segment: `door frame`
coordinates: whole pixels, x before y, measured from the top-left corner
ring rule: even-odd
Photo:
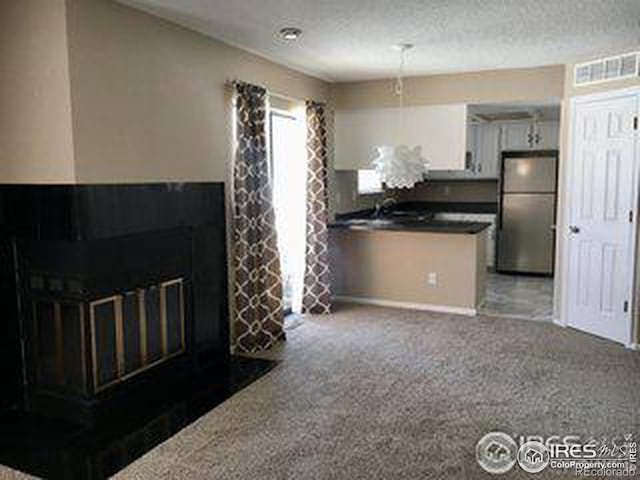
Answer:
[[[561,283],[560,308],[560,315],[557,323],[561,326],[569,327],[569,300],[568,296],[569,288],[569,241],[568,228],[571,218],[571,201],[575,190],[571,181],[574,172],[577,134],[577,110],[580,105],[626,97],[636,96],[640,105],[640,86],[619,89],[571,97],[568,107],[570,122],[568,133],[568,151],[565,157],[566,164],[563,169],[564,174],[561,182],[563,189],[562,195],[563,199],[562,218],[559,237],[562,243],[562,256],[559,260],[562,277]],[[640,348],[635,339],[637,334],[636,329],[637,318],[636,299],[637,280],[636,269],[636,257],[638,234],[640,167],[640,146],[636,139],[636,155],[634,167],[632,190],[632,206],[634,213],[629,242],[629,253],[631,260],[631,270],[629,304],[630,317],[627,340],[625,344],[627,348],[636,350]]]

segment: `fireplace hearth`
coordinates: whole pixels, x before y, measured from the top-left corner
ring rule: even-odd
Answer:
[[[266,360],[233,356],[225,369],[216,368],[203,371],[186,379],[178,389],[165,385],[165,391],[157,390],[154,400],[133,408],[129,407],[116,421],[106,422],[92,428],[66,421],[43,416],[37,413],[12,410],[0,414],[0,463],[35,476],[52,480],[104,480],[111,477],[122,469],[202,416],[243,388],[267,373],[274,367],[276,363]]]
[[[10,393],[2,407],[22,405],[26,410],[91,426],[111,418],[127,406],[143,403],[158,389],[206,370],[227,369],[229,358],[224,192],[222,183],[181,183],[175,184],[107,185],[7,185],[0,187],[0,253],[3,259],[0,275],[1,303],[6,313],[0,343],[0,356],[7,372],[1,379],[3,390]]]

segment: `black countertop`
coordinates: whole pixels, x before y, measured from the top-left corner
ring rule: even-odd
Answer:
[[[477,234],[489,227],[491,223],[460,221],[449,221],[433,219],[435,214],[456,212],[463,213],[496,213],[497,203],[441,203],[408,202],[395,205],[378,216],[373,209],[364,210],[337,215],[336,220],[329,224],[329,228],[366,231],[372,231],[376,230],[458,234]]]
[[[451,221],[427,220],[421,221],[374,219],[351,219],[349,220],[337,220],[329,224],[329,228],[336,229],[342,229],[360,231],[395,231],[416,232],[435,233],[458,234],[478,234],[487,228],[492,224],[481,222]]]

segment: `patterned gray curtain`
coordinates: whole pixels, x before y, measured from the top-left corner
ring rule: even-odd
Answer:
[[[263,88],[247,84],[237,84],[236,89],[236,128],[237,146],[233,176],[234,219],[233,223],[234,243],[234,264],[235,342],[238,349],[243,352],[254,352],[270,348],[277,341],[284,338],[283,317],[282,285],[273,206],[266,146],[266,92]]]
[[[330,277],[328,253],[328,233],[327,229],[328,213],[327,178],[327,131],[324,105],[313,102],[307,102],[306,108],[307,126],[307,148],[308,162],[307,185],[306,255],[302,307],[303,313],[321,314],[330,312],[331,304]]]

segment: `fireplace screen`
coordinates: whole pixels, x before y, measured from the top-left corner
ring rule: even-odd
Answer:
[[[126,293],[79,304],[63,303],[57,300],[38,299],[33,301],[34,331],[37,339],[38,383],[42,389],[73,391],[80,394],[97,393],[184,352],[185,348],[185,304],[183,279],[179,278]]]

